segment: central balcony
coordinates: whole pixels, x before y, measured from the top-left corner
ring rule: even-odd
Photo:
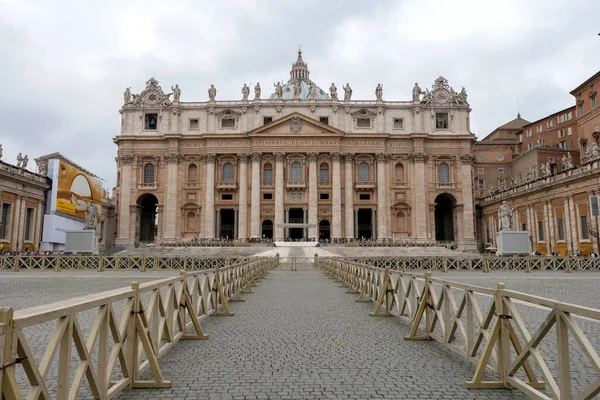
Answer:
[[[218,182],[216,188],[217,190],[224,191],[236,191],[237,189],[237,183],[235,182]]]
[[[298,190],[299,189],[304,190],[306,187],[306,182],[304,181],[287,181],[286,184],[286,188],[289,189],[294,189]]]
[[[355,189],[358,191],[372,191],[374,190],[376,186],[376,182],[374,181],[358,181],[360,182],[355,182]]]

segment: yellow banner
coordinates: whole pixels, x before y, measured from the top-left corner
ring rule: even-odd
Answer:
[[[102,193],[102,183],[97,179],[68,164],[61,160],[59,164],[57,192],[56,207],[57,212],[66,214],[83,219],[85,218],[85,210],[91,200],[97,207],[100,212]]]

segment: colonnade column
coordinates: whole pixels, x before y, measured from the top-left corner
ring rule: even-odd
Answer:
[[[462,224],[462,244],[465,250],[476,250],[477,246],[473,218],[474,213],[473,206],[473,192],[472,181],[473,183],[472,172],[473,156],[470,154],[462,154],[460,158],[461,162],[461,178],[463,203]],[[517,229],[516,225],[513,229]]]
[[[261,186],[260,177],[260,169],[261,153],[256,152],[252,154],[252,169],[251,192],[251,238],[255,239],[260,238],[260,190]]]
[[[387,236],[386,231],[387,224],[386,223],[387,212],[386,207],[386,183],[385,179],[386,173],[385,174],[386,162],[385,163],[386,155],[382,153],[378,153],[376,156],[377,160],[377,239],[383,239]]]
[[[19,229],[21,225],[20,222],[21,211],[23,200],[23,196],[17,194],[16,199],[14,206],[13,216],[13,221],[11,237],[11,251],[20,251],[19,244]]]
[[[309,239],[318,239],[318,213],[317,206],[318,208],[317,197],[317,167],[316,162],[318,153],[308,153],[309,169],[308,186],[308,222],[310,226],[309,229]]]
[[[164,238],[167,240],[176,240],[177,210],[178,203],[177,198],[179,189],[177,180],[178,174],[178,164],[181,158],[180,154],[174,153],[170,153],[165,156],[167,167],[166,181],[167,183],[166,187],[165,206],[165,221]]]
[[[284,199],[284,176],[283,169],[284,153],[275,153],[275,185],[275,217],[274,226],[275,224],[274,234],[275,240],[283,240],[283,221],[284,211],[283,207]]]
[[[215,211],[214,204],[215,184],[214,180],[215,176],[215,154],[207,154],[205,159],[206,165],[205,203],[205,212],[204,235],[205,238],[215,238]]]
[[[247,232],[247,193],[248,189],[247,176],[247,164],[248,154],[242,153],[238,154],[239,164],[239,175],[238,180],[240,184],[239,187],[239,209],[236,227],[237,227],[237,233],[236,237],[241,240],[244,240],[248,237]]]
[[[307,208],[303,208],[303,224],[307,224],[308,222],[308,212]],[[305,241],[308,237],[308,228],[304,227],[303,230],[303,239],[305,239]]]
[[[571,242],[573,247],[572,250],[574,255],[575,250],[579,250],[580,236],[580,232],[581,232],[578,228],[580,220],[576,211],[576,206],[574,196],[570,195],[568,199],[569,199],[569,206],[570,218],[566,221],[571,227]]]
[[[571,225],[572,217],[577,218],[570,213],[569,201],[569,197],[565,197],[563,203],[563,233],[565,237],[567,244],[567,251],[571,254],[575,253],[572,244],[574,240],[574,236],[572,233]]]
[[[417,241],[425,242],[428,241],[427,228],[427,207],[428,203],[425,190],[427,183],[425,173],[425,163],[427,155],[423,153],[414,153],[411,157],[413,161],[414,169],[415,195],[415,220],[416,224],[415,228]],[[432,233],[435,239],[435,232]]]
[[[129,205],[131,202],[131,187],[132,163],[134,159],[134,155],[122,155],[120,158],[120,179],[119,188],[120,186],[119,208],[118,213],[119,213],[117,237],[115,241],[115,245],[133,245],[133,239],[129,239],[129,228],[130,224],[129,211]],[[161,219],[158,226],[163,226]]]
[[[35,232],[34,247],[35,250],[39,250],[41,244],[42,238],[43,216],[43,206],[42,201],[38,200],[38,204],[36,213],[37,213]],[[106,234],[105,236],[103,231],[104,238],[106,238]]]
[[[352,154],[344,153],[345,167],[344,201],[345,205],[345,237],[348,239],[357,238],[354,226],[354,213],[353,196],[354,194],[352,164],[353,158]]]
[[[332,222],[331,220],[332,236],[333,239],[339,239],[342,237],[341,232],[341,181],[340,158],[340,153],[331,153],[333,164],[332,173],[333,171],[332,180]]]
[[[598,220],[598,216],[593,216],[592,196],[594,196],[594,192],[591,193],[593,194],[588,197],[588,218],[589,226],[594,232],[598,232],[599,228]],[[588,228],[588,236],[592,242],[593,248],[594,253],[599,254],[600,252],[600,244]]]

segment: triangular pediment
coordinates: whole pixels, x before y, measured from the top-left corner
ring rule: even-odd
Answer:
[[[248,132],[248,136],[253,137],[310,137],[319,136],[340,137],[344,135],[344,132],[327,124],[322,123],[297,112],[295,112],[284,117],[252,130]]]

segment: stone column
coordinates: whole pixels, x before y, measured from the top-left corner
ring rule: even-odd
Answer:
[[[427,184],[425,169],[425,164],[427,157],[427,155],[423,153],[414,153],[411,157],[414,164],[414,180],[413,178],[415,194],[415,219],[416,225],[412,231],[416,231],[416,239],[420,242],[428,242],[427,229],[427,209],[428,203],[426,190]]]
[[[573,196],[569,196],[569,205],[570,217],[567,222],[571,228],[571,240],[573,255],[574,255],[575,250],[579,249],[580,237],[580,231],[578,227],[580,223],[580,217],[577,215],[579,214],[576,210],[576,206],[575,201]]]
[[[120,173],[119,195],[118,226],[117,237],[115,241],[116,246],[133,246],[133,238],[129,237],[130,224],[129,207],[131,200],[132,185],[136,185],[132,180],[132,164],[134,160],[134,155],[122,155],[120,158]],[[162,225],[162,220],[160,220],[160,225]]]
[[[567,243],[568,251],[572,254],[574,254],[574,250],[572,245],[574,236],[572,233],[572,226],[571,224],[572,218],[576,218],[576,216],[570,214],[569,198],[565,197],[563,204],[563,226],[565,237]]]
[[[165,211],[165,217],[164,238],[168,241],[174,241],[177,235],[176,231],[177,223],[178,194],[179,190],[178,185],[178,164],[181,158],[180,154],[174,153],[168,153],[165,157],[167,165],[166,184]]]
[[[214,207],[215,185],[215,154],[207,154],[205,158],[206,168],[205,199],[205,213],[204,236],[206,238],[215,238],[215,211]]]
[[[383,239],[387,236],[386,229],[387,224],[386,221],[387,214],[386,199],[386,183],[385,179],[386,173],[385,174],[386,162],[385,163],[386,155],[382,153],[378,153],[376,156],[377,160],[377,234],[378,240]]]
[[[477,243],[475,237],[473,199],[473,189],[472,184],[473,180],[472,173],[473,156],[467,153],[460,156],[461,164],[461,179],[463,203],[462,222],[462,243],[459,243],[462,249],[469,251],[475,251],[477,248]],[[517,230],[516,225],[513,229]]]
[[[556,220],[553,208],[553,205],[551,201],[547,201],[548,210],[549,232],[549,236],[552,249],[556,252],[556,243],[557,245],[556,236]]]
[[[598,232],[599,226],[598,220],[598,216],[594,216],[592,213],[592,198],[593,194],[588,196],[588,214],[589,226],[593,231]],[[595,254],[600,254],[600,247],[598,241],[592,234],[588,228],[588,234],[593,246],[593,250]]]
[[[544,227],[544,241],[546,245],[547,250],[547,254],[545,255],[550,255],[551,253],[551,248],[552,244],[550,241],[550,235],[549,214],[549,210],[548,203],[544,201],[543,205]]]
[[[283,162],[284,160],[284,153],[275,153],[276,164],[275,167],[275,204],[275,236],[274,234],[275,240],[283,240],[283,228],[281,225],[283,224],[284,206],[284,170],[283,172],[284,166]]]
[[[38,202],[36,214],[36,224],[35,231],[34,246],[35,250],[39,250],[42,239],[43,216],[43,206],[42,201],[37,200],[39,201]]]
[[[157,215],[158,225],[157,234],[154,240],[158,242],[158,243],[162,242],[162,238],[164,237],[164,204],[158,204],[157,207]]]
[[[13,221],[11,229],[12,233],[11,234],[11,250],[16,251],[20,250],[18,247],[19,242],[20,218],[22,205],[23,201],[23,197],[21,195],[17,195],[15,200],[13,212],[11,216]]]
[[[356,238],[357,234],[355,230],[353,197],[354,193],[353,182],[353,170],[352,166],[353,158],[352,154],[348,153],[344,154],[345,166],[344,200],[345,214],[345,237],[348,239]]]
[[[247,197],[248,191],[247,168],[247,164],[248,154],[242,153],[238,154],[239,164],[239,178],[238,176],[239,184],[239,213],[235,213],[238,218],[236,225],[237,233],[236,237],[241,240],[245,240],[248,236],[247,231]]]
[[[342,237],[341,230],[342,225],[341,220],[341,180],[340,157],[340,153],[334,152],[336,153],[331,153],[333,164],[332,173],[332,222],[331,226],[333,239],[339,239]]]
[[[260,190],[261,186],[260,173],[260,169],[261,153],[256,152],[252,154],[252,168],[251,191],[251,238],[260,238]]]
[[[393,204],[394,200],[391,195],[392,195],[390,188],[391,186],[391,182],[393,178],[391,160],[389,156],[387,156],[385,165],[386,169],[385,199],[386,203],[386,235],[389,239],[393,237],[393,222],[391,205]]]
[[[309,168],[308,187],[308,217],[310,225],[314,225],[309,228],[309,239],[318,239],[318,217],[317,186],[317,167],[316,162],[318,153],[308,153]]]

